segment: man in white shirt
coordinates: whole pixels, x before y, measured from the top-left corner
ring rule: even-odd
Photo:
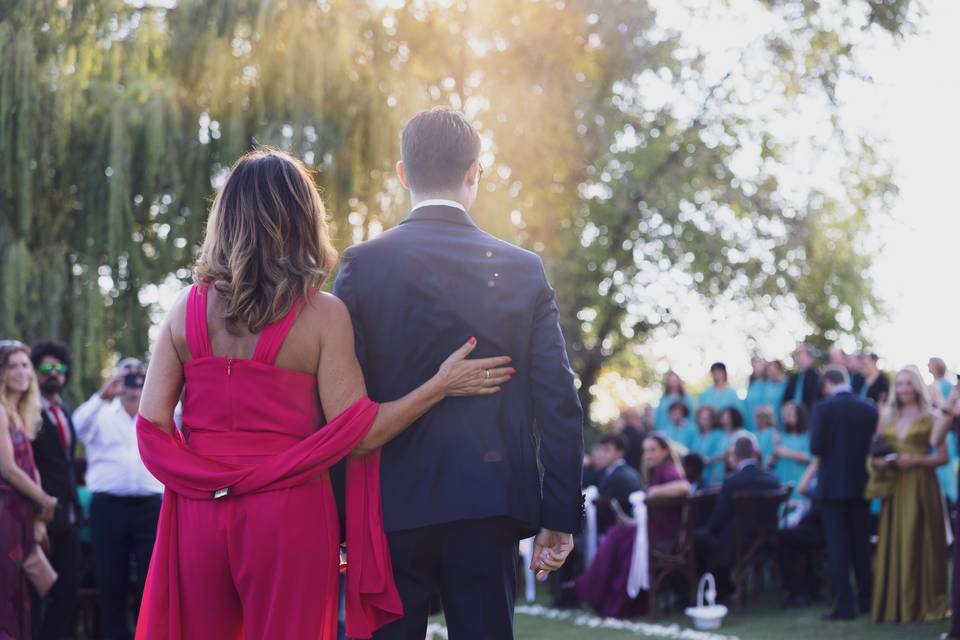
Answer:
[[[142,593],[156,532],[163,487],[145,468],[139,454],[135,425],[145,373],[145,365],[137,359],[129,358],[120,362],[115,373],[96,394],[75,410],[73,420],[78,438],[85,444],[87,461],[86,484],[92,495],[90,521],[95,570],[100,593],[105,637],[111,640],[128,640],[132,638],[128,617],[128,594],[131,554],[135,559],[138,589]]]

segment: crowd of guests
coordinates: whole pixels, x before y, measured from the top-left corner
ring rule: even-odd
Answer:
[[[732,527],[737,520],[752,517],[733,508],[733,496],[741,492],[793,488],[775,520],[777,529],[769,560],[778,564],[783,606],[805,606],[829,593],[835,603],[824,619],[840,620],[868,614],[877,622],[935,621],[949,616],[948,548],[953,536],[952,513],[957,500],[958,458],[955,435],[960,396],[941,358],[931,358],[927,367],[935,382],[926,385],[917,367],[906,367],[891,377],[882,371],[877,354],[847,354],[837,347],[822,355],[806,344],[794,353],[795,370],[788,375],[783,362],[754,359],[748,386],[739,391],[730,385],[723,362],[710,366],[711,385],[695,397],[675,372],[667,375],[658,405],[625,411],[585,457],[584,484],[597,486],[597,529],[601,538],[594,560],[566,570],[556,604],[563,606],[589,605],[604,615],[630,616],[647,610],[646,593],[630,599],[623,588],[636,530],[629,495],[642,490],[647,496],[715,494],[708,511],[696,523],[693,542],[698,572],[711,571],[718,580],[721,596],[737,596],[730,572],[735,563]],[[650,548],[679,544],[684,538],[680,516],[658,514],[649,536]],[[682,604],[688,591],[682,580],[666,597],[669,604]]]
[[[949,516],[957,498],[956,414],[960,413],[960,397],[941,358],[931,358],[927,367],[935,382],[927,386],[915,366],[902,369],[892,379],[881,370],[876,354],[847,354],[832,348],[821,371],[816,352],[804,344],[795,353],[796,370],[788,376],[782,362],[754,359],[749,385],[740,393],[730,385],[723,362],[710,366],[711,385],[695,397],[675,372],[668,375],[657,407],[626,410],[586,456],[583,484],[597,486],[597,526],[601,542],[590,566],[571,561],[562,571],[559,605],[586,604],[608,616],[642,615],[651,606],[644,594],[631,598],[626,590],[628,563],[637,533],[630,496],[642,490],[649,499],[713,492],[717,497],[693,535],[698,569],[716,574],[723,595],[733,595],[729,572],[734,563],[733,525],[742,515],[732,505],[737,492],[794,487],[777,532],[775,553],[785,606],[804,606],[821,597],[825,556],[835,605],[826,618],[843,620],[868,612],[875,621],[906,622],[940,620],[949,614],[947,549],[954,535]],[[56,341],[28,345],[0,340],[0,637],[56,639],[74,637],[81,584],[92,579],[99,595],[98,625],[104,638],[132,638],[132,603],[139,602],[155,536],[163,486],[145,469],[139,455],[134,424],[146,370],[142,361],[123,359],[100,390],[72,411],[63,398],[73,366],[69,347]],[[658,512],[648,526],[650,548],[668,550],[683,538],[684,517],[680,507]],[[682,605],[686,587],[679,579],[665,597]],[[44,571],[53,570],[57,580],[44,586]]]
[[[155,538],[163,487],[146,469],[139,456],[135,425],[145,373],[145,364],[133,358],[122,360],[102,388],[73,412],[63,399],[73,366],[70,348],[59,342],[43,342],[30,347],[18,341],[0,340],[0,638],[58,640],[75,637],[82,583],[96,584],[99,595],[96,636],[116,640],[132,639],[133,624],[131,602],[139,603]],[[89,638],[95,630],[86,629]]]

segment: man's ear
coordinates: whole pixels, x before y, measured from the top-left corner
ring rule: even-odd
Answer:
[[[472,187],[476,184],[480,176],[480,160],[476,159],[469,167],[465,175],[467,187]]]
[[[397,161],[395,169],[398,177],[404,187],[409,190],[410,186],[409,182],[405,174],[405,170],[404,165],[402,161]]]

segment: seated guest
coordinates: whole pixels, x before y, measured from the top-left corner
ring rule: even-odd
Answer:
[[[589,451],[585,452],[584,457],[582,476],[582,487],[596,486],[599,481],[602,469],[598,468],[595,455],[600,446],[599,443],[595,443]]]
[[[772,473],[763,469],[758,463],[758,448],[755,438],[748,432],[743,431],[736,435],[732,449],[732,456],[736,465],[735,472],[725,479],[706,527],[696,530],[695,535],[698,562],[702,567],[701,574],[704,570],[713,572],[718,581],[718,589],[729,592],[729,569],[734,565],[734,518],[738,515],[734,511],[733,499],[735,494],[746,491],[773,490],[780,488],[780,483]]]
[[[807,468],[797,488],[799,493],[809,499],[803,512],[796,525],[778,530],[776,541],[778,562],[786,594],[783,603],[785,607],[806,606],[818,597],[820,592],[819,565],[818,561],[826,552],[826,544],[820,508],[815,496],[817,477],[817,462],[813,461]]]
[[[688,453],[682,457],[681,463],[684,474],[691,487],[691,494],[700,491],[703,487],[704,460],[698,453]]]
[[[696,417],[697,434],[690,452],[696,453],[703,457],[705,465],[703,476],[703,484],[705,488],[719,486],[723,479],[725,468],[725,459],[728,441],[727,435],[721,427],[715,410],[709,406],[702,406],[697,410]]]
[[[676,401],[670,406],[669,413],[669,423],[662,431],[670,440],[680,445],[687,450],[691,448],[697,436],[697,428],[689,421],[690,412],[686,404],[680,401]]]
[[[642,479],[646,488],[647,498],[688,496],[691,492],[691,485],[684,477],[684,471],[675,447],[663,433],[653,432],[645,439],[642,472]],[[650,522],[650,544],[654,546],[665,545],[669,546],[675,543],[682,526],[682,514],[680,508],[659,511],[656,518]]]
[[[619,434],[609,434],[601,438],[596,449],[593,453],[593,458],[599,471],[596,485],[601,499],[601,504],[617,503],[620,511],[627,515],[633,512],[629,500],[630,494],[641,489],[642,484],[639,472],[626,464],[624,457],[628,446],[624,437]],[[602,533],[615,523],[617,507],[598,508],[598,531]]]
[[[611,528],[599,546],[595,560],[587,571],[575,580],[575,591],[580,600],[590,605],[600,616],[629,617],[646,614],[648,607],[647,593],[641,593],[634,599],[629,598],[626,587],[637,530],[635,523],[625,523]],[[690,496],[690,486],[684,477],[678,458],[668,439],[662,433],[654,432],[645,439],[643,454],[643,477],[647,486],[647,498]],[[682,526],[682,513],[679,507],[648,514],[649,548],[670,549],[680,537]]]

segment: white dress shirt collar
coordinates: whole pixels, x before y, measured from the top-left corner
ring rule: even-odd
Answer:
[[[467,213],[466,208],[460,203],[452,200],[444,199],[429,199],[418,202],[410,211],[414,211],[417,209],[428,206],[447,206],[459,209],[465,213]]]

